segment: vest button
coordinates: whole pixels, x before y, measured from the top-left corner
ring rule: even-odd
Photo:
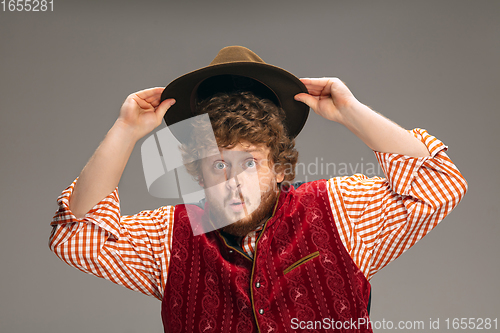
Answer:
[[[260,288],[261,285],[258,281],[255,286],[257,287],[255,288]]]
[[[235,251],[232,250],[227,251],[231,254]]]
[[[264,314],[264,310],[263,309],[259,309],[258,313],[259,311],[259,314],[262,314],[260,315]]]

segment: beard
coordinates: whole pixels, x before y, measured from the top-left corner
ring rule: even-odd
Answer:
[[[273,181],[273,187],[261,195],[261,200],[259,206],[252,212],[239,220],[235,222],[227,221],[226,213],[224,208],[217,205],[210,206],[212,218],[213,218],[219,221],[224,221],[228,222],[226,226],[222,228],[223,231],[229,234],[239,237],[244,237],[250,232],[254,230],[259,226],[265,223],[265,220],[271,216],[278,197],[277,183]],[[208,195],[207,199],[210,204],[210,198]]]

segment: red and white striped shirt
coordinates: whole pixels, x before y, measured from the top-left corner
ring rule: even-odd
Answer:
[[[339,177],[328,180],[330,205],[343,244],[354,261],[368,279],[378,271],[413,245],[439,223],[462,199],[467,189],[467,183],[445,152],[447,148],[442,142],[421,129],[415,129],[411,132],[427,146],[431,156],[417,158],[396,154],[374,152],[387,178],[368,178],[359,174],[348,177]],[[53,228],[49,243],[50,248],[61,259],[70,265],[90,274],[104,278],[133,290],[162,299],[166,282],[171,252],[175,206],[166,206],[129,216],[120,216],[118,188],[95,206],[82,219],[77,219],[69,209],[69,202],[76,180],[58,198],[59,208],[51,224]],[[251,256],[258,235],[258,229],[243,239],[242,246]]]

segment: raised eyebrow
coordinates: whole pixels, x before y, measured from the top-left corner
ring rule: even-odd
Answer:
[[[264,152],[264,149],[262,148],[253,148],[255,149],[250,149],[244,151],[246,152],[250,152],[248,153],[255,152]]]
[[[264,151],[265,150],[259,149],[254,149],[256,150],[244,151],[251,154],[252,155],[248,158],[258,159],[267,158],[267,156]],[[255,157],[254,153],[258,153],[256,155]]]

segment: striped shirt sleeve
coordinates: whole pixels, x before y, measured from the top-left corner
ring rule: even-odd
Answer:
[[[459,171],[446,154],[447,147],[440,141],[422,129],[413,129],[412,133],[427,146],[431,156],[418,158],[395,154],[374,152],[387,178],[374,177],[370,178],[358,174],[353,176],[333,178],[328,181],[330,203],[340,237],[346,249],[365,276],[369,279],[379,270],[398,257],[429,232],[455,208],[463,197],[467,189],[467,183]]]
[[[49,241],[49,247],[59,258],[68,264],[84,272],[103,278],[161,300],[166,281],[172,241],[174,206],[166,206],[150,211],[143,211],[135,215],[127,216],[120,216],[119,197],[117,188],[110,194],[95,206],[81,219],[76,218],[69,208],[69,202],[76,180],[58,197],[59,208],[55,215],[51,224],[53,228]]]

